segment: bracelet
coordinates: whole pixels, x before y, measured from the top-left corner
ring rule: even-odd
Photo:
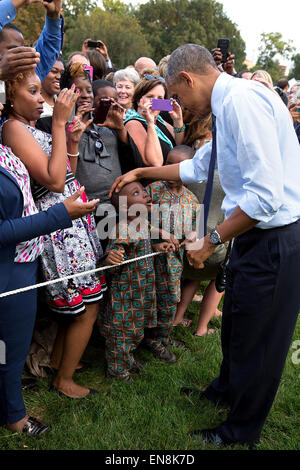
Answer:
[[[70,157],[78,157],[79,155],[79,151],[77,154],[73,154],[67,153],[67,156]]]
[[[185,131],[186,127],[186,126],[184,123],[183,126],[180,128],[175,128],[174,126],[174,132],[176,133],[180,133]]]

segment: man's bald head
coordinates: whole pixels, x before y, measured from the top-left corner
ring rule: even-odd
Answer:
[[[157,67],[155,62],[150,58],[146,57],[141,57],[135,62],[134,66],[135,70],[140,74],[138,75],[142,75],[143,70],[148,69],[154,69]]]

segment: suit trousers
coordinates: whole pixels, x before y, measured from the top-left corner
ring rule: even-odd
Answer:
[[[0,299],[0,340],[5,343],[6,354],[5,364],[0,364],[0,424],[14,423],[22,419],[26,416],[26,412],[21,389],[22,373],[29,350],[32,337],[36,314],[37,302],[37,291],[35,289],[27,292],[17,294]],[[12,275],[6,290],[8,291],[24,287],[35,284],[37,279],[38,260],[30,263],[15,263],[13,269]]]
[[[300,308],[300,220],[294,223],[283,227],[265,230],[255,228],[236,238],[227,272],[227,282],[224,303],[221,335],[223,358],[219,377],[206,389],[205,395],[215,403],[219,401],[228,404],[229,412],[226,421],[218,427],[219,433],[225,440],[252,444],[259,439],[262,429],[276,395],[295,328]]]

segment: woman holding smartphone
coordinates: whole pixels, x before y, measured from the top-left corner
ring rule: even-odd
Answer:
[[[79,95],[75,90],[75,86],[70,89],[63,89],[57,99],[54,107],[52,123],[52,136],[36,129],[33,125],[42,112],[44,100],[41,95],[41,84],[36,74],[31,72],[18,75],[15,79],[6,82],[6,92],[8,108],[8,119],[2,127],[2,140],[25,165],[33,181],[33,194],[38,210],[43,211],[77,193],[80,186],[72,173],[67,156],[70,152],[73,135],[81,135],[84,130],[82,126],[70,133],[67,147],[65,126]],[[97,274],[91,274],[47,286],[46,291],[49,308],[54,312],[65,316],[69,321],[51,362],[51,366],[58,371],[53,383],[53,389],[70,398],[83,398],[95,391],[74,382],[73,375],[90,338],[93,326],[97,318],[100,300],[103,296],[103,287]],[[93,216],[84,216],[74,221],[70,228],[52,233],[44,238],[44,250],[41,256],[42,270],[46,281],[94,269],[102,252]],[[80,197],[82,202],[88,201],[84,192]]]
[[[130,142],[134,150],[136,167],[149,166],[161,166],[165,164],[169,151],[176,145],[180,145],[183,141],[185,127],[183,121],[181,108],[177,101],[172,99],[173,109],[169,113],[173,120],[173,126],[163,120],[160,114],[160,110],[152,110],[152,99],[164,100],[167,93],[165,82],[162,77],[146,74],[136,87],[133,97],[133,105],[134,111],[124,120],[125,128],[129,132]]]

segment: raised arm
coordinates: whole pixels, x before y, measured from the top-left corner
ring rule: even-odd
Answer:
[[[57,100],[54,108],[52,126],[52,148],[51,157],[49,158],[34,138],[31,132],[20,122],[16,120],[8,120],[3,128],[3,143],[11,148],[14,154],[18,156],[25,165],[33,179],[41,185],[54,192],[63,192],[64,189],[67,165],[67,153],[65,129],[65,125],[78,97],[78,93],[74,93],[74,86],[71,90],[63,89]]]
[[[36,51],[40,53],[40,62],[37,67],[36,72],[42,82],[47,76],[60,54],[62,47],[62,18],[60,17],[60,13],[62,6],[62,0],[54,0],[49,3],[45,1],[42,2],[45,7],[47,14],[45,21],[45,25],[36,45]]]

